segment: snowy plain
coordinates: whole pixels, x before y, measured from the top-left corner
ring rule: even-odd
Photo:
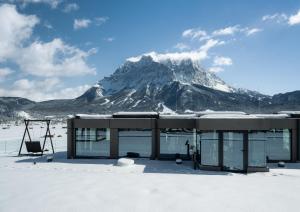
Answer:
[[[54,133],[54,145],[56,152],[53,162],[47,163],[46,156],[40,157],[32,157],[26,156],[16,157],[23,133],[24,126],[12,126],[8,129],[0,129],[0,211],[56,211],[179,211],[256,211],[270,211],[274,212],[297,211],[299,207],[300,181],[300,163],[288,164],[286,168],[277,168],[275,164],[269,164],[271,169],[269,173],[238,174],[223,172],[218,172],[194,170],[189,162],[185,162],[181,165],[177,165],[172,161],[154,161],[146,159],[135,160],[135,165],[128,167],[122,167],[116,166],[117,160],[74,159],[66,160],[66,130],[63,124],[56,124],[55,128],[51,128],[51,133]],[[35,139],[41,138],[44,129],[37,125],[33,127]]]

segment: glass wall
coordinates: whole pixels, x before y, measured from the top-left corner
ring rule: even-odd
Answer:
[[[275,129],[268,132],[267,133],[267,138],[266,153],[269,160],[290,160],[291,158],[291,133],[289,129],[284,129],[278,130],[280,129]]]
[[[215,131],[213,132],[202,132],[198,134],[199,138],[200,146],[200,152],[201,164],[203,165],[218,166],[219,164],[219,136],[217,132]]]
[[[196,144],[196,130],[194,129],[186,129],[182,128],[174,129],[167,128],[165,129],[161,129],[160,132],[160,154],[172,154],[172,155],[176,154],[187,155],[188,148],[188,144],[191,150]]]
[[[89,128],[75,128],[76,152],[76,156],[88,156],[99,157],[103,156],[107,157],[110,156],[110,130],[105,128],[101,129]]]
[[[248,166],[255,167],[266,167],[266,147],[265,149],[266,143],[266,133],[264,132],[249,132],[248,135],[248,160]]]
[[[244,154],[243,141],[244,143],[243,135],[245,134],[238,132],[224,132],[223,135],[223,168],[225,169],[234,171],[235,170],[239,171],[244,169]]]
[[[127,152],[130,152],[139,153],[140,157],[149,157],[151,156],[152,146],[152,130],[150,129],[119,129],[119,156],[123,157],[127,155]]]

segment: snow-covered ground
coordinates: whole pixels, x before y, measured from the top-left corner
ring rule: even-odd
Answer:
[[[19,157],[15,156],[19,145],[23,128],[16,126],[11,127],[11,134],[1,128],[0,141],[0,211],[56,211],[179,211],[273,211],[297,211],[299,207],[300,181],[300,164],[287,164],[287,168],[276,168],[275,164],[271,164],[270,172],[266,173],[242,174],[193,170],[189,162],[185,162],[181,165],[177,165],[172,161],[153,161],[146,159],[135,160],[136,164],[130,167],[122,167],[116,166],[116,160],[75,159],[71,160],[66,160],[66,143],[65,128],[56,124],[55,129],[51,129],[56,135],[61,134],[63,138],[54,138],[55,145],[57,152],[54,156],[54,162],[46,162],[46,156],[40,157],[31,157],[27,156]],[[6,154],[2,148],[6,140]],[[10,146],[9,142],[19,143]]]
[[[23,134],[24,134],[25,126],[23,123],[17,126],[13,123],[9,124],[4,124],[0,125],[0,154],[8,154],[15,155],[18,153],[20,146]],[[67,145],[67,136],[66,131],[67,133],[66,124],[64,123],[60,123],[56,124],[51,124],[50,129],[51,134],[54,135],[53,140],[53,144],[55,149],[59,151],[66,151]],[[39,123],[34,123],[29,126],[30,135],[33,141],[39,141],[43,142],[43,137],[46,133],[46,123],[41,124]],[[50,144],[48,138],[46,144],[46,149],[50,149]],[[25,145],[23,145],[22,153],[26,153]],[[26,136],[26,141],[29,138]],[[7,128],[9,129],[2,129]]]

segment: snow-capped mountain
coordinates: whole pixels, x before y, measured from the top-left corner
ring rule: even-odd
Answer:
[[[228,85],[214,74],[206,71],[195,62],[189,59],[186,60],[176,61],[167,60],[159,62],[154,61],[151,56],[142,56],[141,59],[135,62],[128,61],[118,69],[109,77],[105,77],[104,79],[100,80],[98,84],[102,87],[105,95],[110,95],[119,92],[124,89],[133,89],[138,90],[147,87],[151,87],[155,86],[157,90],[161,89],[163,86],[168,85],[174,82],[178,82],[183,85],[190,85],[195,84],[204,86],[210,88],[227,92],[231,92],[235,90]]]
[[[158,61],[149,56],[145,55],[133,61],[128,60],[114,72],[111,76],[103,78],[94,86],[81,96],[77,98],[78,101],[98,103],[99,107],[105,108],[105,111],[126,110],[144,110],[171,111],[182,112],[187,110],[216,109],[229,108],[236,109],[237,105],[246,108],[253,104],[258,105],[258,102],[268,98],[268,97],[257,92],[234,88],[227,84],[213,73],[207,71],[196,62],[190,59],[176,60],[167,59]],[[252,104],[243,106],[243,100]]]
[[[63,116],[74,113],[110,113],[118,111],[156,111],[168,113],[180,113],[205,110],[209,109],[214,110],[239,110],[252,113],[273,112],[281,110],[300,110],[300,91],[296,91],[284,94],[279,94],[272,96],[264,95],[257,92],[245,89],[235,88],[227,84],[221,79],[213,73],[207,71],[196,62],[190,59],[173,60],[169,59],[158,59],[149,55],[145,55],[133,60],[128,60],[122,65],[110,76],[102,79],[80,96],[74,99],[60,100],[55,100],[40,102],[35,102],[20,98],[0,98],[0,117],[3,121],[8,117],[15,117],[24,114],[33,116],[48,115],[59,115]]]

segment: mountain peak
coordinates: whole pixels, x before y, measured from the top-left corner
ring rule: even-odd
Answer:
[[[77,98],[77,99],[85,101],[90,102],[103,97],[103,90],[102,86],[98,83],[97,83],[94,85],[89,89],[82,95]]]

